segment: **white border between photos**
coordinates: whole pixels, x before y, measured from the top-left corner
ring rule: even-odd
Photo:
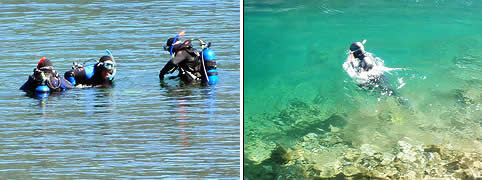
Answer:
[[[244,103],[243,99],[244,89],[243,85],[244,81],[243,74],[244,68],[243,63],[244,65],[244,53],[243,49],[244,43],[244,36],[243,38],[244,30],[243,32],[244,26],[244,18],[243,20],[244,12],[244,7],[243,0],[240,0],[240,179],[243,179],[243,167],[244,137],[243,133],[244,129],[244,120],[243,116],[244,110]]]

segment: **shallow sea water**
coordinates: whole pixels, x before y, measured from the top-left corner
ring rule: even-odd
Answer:
[[[0,47],[0,57],[2,64],[0,68],[0,111],[2,115],[0,125],[0,179],[50,178],[55,179],[157,179],[161,178],[180,179],[235,179],[239,178],[239,134],[240,66],[239,1],[208,2],[204,1],[159,1],[121,2],[100,0],[87,2],[21,1],[1,1],[0,6]],[[41,57],[48,57],[61,75],[70,69],[73,61],[84,61],[92,58],[97,59],[106,54],[104,49],[110,49],[117,61],[117,73],[113,88],[97,88],[75,89],[51,96],[45,100],[31,98],[18,89],[27,79]],[[182,30],[186,31],[185,38],[200,38],[213,44],[211,48],[216,54],[220,80],[217,85],[208,87],[190,86],[180,87],[178,82],[173,80],[167,81],[168,87],[161,87],[158,77],[159,71],[171,57],[161,48],[166,40]]]
[[[341,130],[344,140],[359,148],[364,144],[371,144],[387,150],[392,149],[400,139],[407,137],[425,144],[451,144],[456,149],[467,152],[474,152],[481,147],[481,113],[480,109],[482,84],[482,21],[481,4],[476,1],[465,0],[451,1],[358,1],[346,0],[298,1],[294,2],[276,1],[263,2],[247,0],[244,5],[245,16],[244,67],[244,130],[245,146],[255,140],[285,144],[289,147],[294,145],[298,136],[287,136],[280,128],[297,128],[287,122],[274,122],[283,119],[284,113],[299,102],[315,105],[325,118],[335,115],[341,115],[346,123]],[[408,106],[400,105],[394,96],[389,96],[379,91],[365,90],[358,87],[356,82],[345,72],[342,66],[346,59],[350,43],[366,39],[365,50],[384,60],[385,67],[401,69],[385,73],[390,84],[401,97],[407,99]],[[298,129],[298,134],[304,135],[313,131],[309,129]],[[305,121],[308,117],[296,117],[297,123]]]

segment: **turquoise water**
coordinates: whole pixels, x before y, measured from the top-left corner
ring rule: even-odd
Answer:
[[[275,142],[286,142],[295,141],[293,137],[280,138],[282,133],[270,123],[274,117],[282,116],[280,112],[289,108],[289,102],[299,101],[317,105],[320,111],[328,117],[332,114],[343,114],[347,123],[342,130],[346,139],[351,141],[355,147],[368,142],[389,149],[399,138],[410,137],[428,144],[454,144],[457,148],[473,151],[480,147],[480,114],[482,79],[482,4],[477,1],[464,0],[450,1],[348,1],[344,0],[300,1],[255,1],[247,0],[244,5],[244,87],[245,145],[249,143],[248,132],[254,132],[258,138]],[[402,69],[385,73],[389,81],[399,94],[409,101],[408,107],[397,104],[394,97],[383,95],[379,92],[361,90],[343,69],[342,65],[345,61],[350,43],[366,39],[365,50],[384,60],[386,67]],[[384,139],[377,139],[372,136],[380,132]],[[393,122],[388,127],[380,125],[386,121]],[[380,128],[387,128],[391,130],[382,132]]]
[[[240,170],[239,160],[240,94],[240,44],[239,1],[210,2],[193,0],[185,1],[116,1],[106,0],[84,1],[29,1],[1,0],[0,5],[0,63],[0,120],[0,179],[181,179],[238,179]],[[97,60],[104,55],[107,48],[111,50],[117,62],[117,72],[113,88],[73,89],[60,94],[50,96],[46,101],[30,98],[19,88],[27,79],[42,56],[48,57],[61,75],[70,69],[73,61],[83,61],[93,58]],[[183,39],[200,38],[213,44],[211,48],[216,54],[220,79],[218,84],[210,87],[188,86],[180,87],[177,81],[167,81],[168,87],[161,87],[158,76],[160,70],[170,58],[169,53],[163,50],[162,45],[181,30],[187,31]]]

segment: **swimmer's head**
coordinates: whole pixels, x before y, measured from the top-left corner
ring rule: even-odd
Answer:
[[[43,68],[51,67],[53,66],[50,60],[44,57],[42,57],[39,61],[37,67],[38,69]]]
[[[353,53],[355,58],[359,58],[363,56],[364,53],[365,55],[365,52],[364,48],[363,43],[359,42],[354,42],[356,43],[352,43],[350,47],[350,53]]]
[[[173,38],[169,38],[167,41],[165,47],[164,45],[164,50],[169,51],[170,51],[170,49],[173,44],[177,44],[180,43],[180,39],[175,37],[171,37]]]
[[[99,67],[102,73],[102,77],[105,79],[111,78],[110,77],[115,75],[115,63],[110,56],[102,56],[99,61]]]

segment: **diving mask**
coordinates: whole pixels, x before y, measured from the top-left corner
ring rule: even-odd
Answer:
[[[108,62],[104,62],[103,64],[104,68],[105,68],[111,71],[115,68],[115,64],[112,62],[106,61]]]
[[[110,61],[106,61],[108,62],[104,62],[103,66],[107,71],[106,77],[110,80],[113,80],[116,73],[116,70],[115,63],[114,63]]]
[[[171,51],[171,46],[178,45],[176,44],[181,44],[182,42],[178,40],[177,41],[171,44],[172,45],[165,44],[163,47],[164,50],[167,51]]]

